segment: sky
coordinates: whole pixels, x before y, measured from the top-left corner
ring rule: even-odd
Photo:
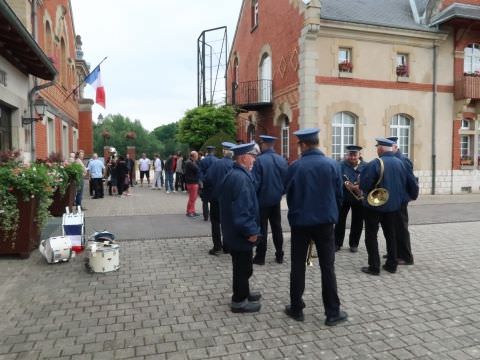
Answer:
[[[106,110],[96,104],[93,107],[93,118],[95,122],[100,113],[104,116],[111,114],[120,114],[133,120],[138,119],[146,129],[150,131],[159,126],[175,122],[181,119],[186,111],[197,106],[197,40],[202,31],[222,26],[228,26],[228,52],[233,38],[242,0],[185,0],[181,1],[159,0],[71,0],[76,35],[81,35],[83,45],[84,59],[94,68],[103,58],[108,57],[101,66],[101,74],[106,94]],[[215,31],[206,41],[219,48],[223,34]],[[94,99],[94,90],[87,85],[84,96]],[[219,57],[214,50],[213,60]]]

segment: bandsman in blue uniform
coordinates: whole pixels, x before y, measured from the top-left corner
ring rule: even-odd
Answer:
[[[275,253],[276,262],[280,264],[283,263],[284,252],[283,251],[283,235],[281,223],[281,213],[280,204],[284,191],[284,183],[288,167],[288,162],[281,156],[276,153],[273,149],[276,137],[265,135],[260,135],[262,152],[256,159],[252,172],[257,188],[257,193],[260,209],[260,215],[261,237],[256,249],[256,254],[252,263],[259,265],[264,265],[267,249],[268,223],[270,223],[272,233],[272,237],[276,252]]]
[[[304,321],[303,311],[305,304],[302,298],[305,287],[305,275],[307,251],[310,241],[314,242],[316,247],[321,271],[322,295],[326,317],[325,325],[332,326],[347,319],[347,314],[340,309],[340,303],[337,292],[337,285],[334,265],[335,253],[334,225],[338,219],[338,211],[342,198],[342,191],[343,183],[338,163],[332,159],[326,157],[318,148],[319,140],[318,135],[319,129],[303,129],[294,133],[298,138],[301,151],[301,158],[292,164],[288,169],[286,181],[286,192],[288,207],[288,218],[291,229],[291,263],[290,286],[290,304],[285,307],[286,314],[297,321]]]
[[[259,221],[259,209],[254,180],[251,174],[255,157],[253,153],[254,143],[236,145],[230,149],[233,151],[235,161],[231,170],[225,177],[220,189],[220,196],[219,201],[224,242],[229,249],[232,259],[233,281],[233,292],[231,306],[232,312],[256,312],[260,310],[261,305],[259,301],[261,297],[261,293],[250,291],[249,280],[253,272],[253,248],[258,238],[260,232]]]
[[[204,221],[208,221],[209,217],[209,201],[204,197],[203,192],[203,182],[207,173],[208,169],[214,162],[219,159],[215,156],[215,152],[216,146],[207,146],[207,152],[205,156],[199,161],[199,184],[200,186],[199,195],[202,202],[202,212]]]
[[[351,224],[349,238],[349,246],[351,252],[357,252],[363,227],[363,216],[362,193],[358,184],[360,172],[365,163],[360,158],[360,153],[362,147],[355,145],[350,145],[346,147],[346,155],[344,160],[340,162],[341,173],[344,182],[343,195],[343,201],[339,213],[339,218],[338,222],[335,226],[335,233],[336,251],[340,250],[343,245],[345,234],[346,221],[348,214],[351,208]]]
[[[379,255],[377,235],[380,223],[386,240],[387,252],[387,258],[385,263],[382,268],[391,273],[397,272],[397,251],[395,226],[396,222],[400,221],[400,211],[401,205],[407,197],[412,199],[416,199],[418,195],[418,186],[415,179],[405,167],[404,163],[394,155],[392,149],[393,141],[383,138],[376,138],[377,144],[377,153],[379,158],[368,163],[362,170],[360,176],[360,187],[364,193],[365,241],[368,254],[368,266],[361,268],[362,272],[372,275],[380,275],[380,259]],[[368,201],[368,193],[377,187],[385,188],[389,193],[388,200],[384,203],[380,202],[378,207],[371,205]],[[383,164],[383,175],[382,172],[382,162]]]
[[[408,205],[409,201],[414,200],[409,197],[407,197],[402,203],[400,210],[401,221],[396,223],[397,255],[397,260],[399,265],[414,265],[414,260],[411,248],[410,234],[408,228],[409,217],[408,216]],[[404,163],[405,167],[410,174],[408,175],[415,177],[413,173],[413,165],[410,159],[403,154],[398,146],[398,137],[393,136],[386,138],[394,142],[392,148],[394,155]]]
[[[226,175],[233,167],[232,151],[230,150],[235,144],[228,142],[223,142],[222,144],[224,157],[218,161],[214,161],[207,171],[203,184],[203,196],[210,204],[210,216],[213,244],[213,248],[209,250],[209,255],[218,255],[222,248],[224,253],[229,253],[228,249],[222,241],[221,222],[219,204],[220,187]]]

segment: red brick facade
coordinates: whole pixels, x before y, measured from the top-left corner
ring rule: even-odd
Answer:
[[[298,8],[287,1],[258,1],[258,25],[252,29],[252,0],[245,0],[242,7],[234,41],[231,52],[227,74],[227,97],[231,99],[232,93],[231,85],[235,80],[239,83],[260,79],[259,68],[262,57],[267,52],[272,62],[273,105],[245,113],[240,113],[237,119],[237,137],[245,141],[250,141],[247,137],[248,126],[253,122],[256,137],[262,134],[269,134],[280,138],[282,125],[278,120],[283,113],[282,108],[288,108],[292,111],[289,117],[290,125],[290,135],[298,126],[298,102],[299,98],[298,87],[299,49],[298,47],[301,29],[303,25],[303,16]],[[294,148],[292,136],[290,136],[290,158],[297,151],[292,151]],[[238,60],[238,70],[236,80],[234,74],[234,62]],[[276,151],[281,153],[281,142],[277,140]],[[279,26],[279,21],[285,22],[286,26]]]
[[[48,56],[53,60],[58,72],[54,85],[40,91],[40,95],[49,105],[47,116],[55,121],[55,147],[53,151],[62,154],[64,158],[68,158],[68,154],[78,147],[73,145],[73,129],[79,129],[79,114],[76,93],[66,100],[71,91],[76,87],[75,56],[75,38],[73,22],[69,0],[52,0],[42,2],[37,11],[37,24],[38,42]],[[36,158],[48,158],[47,131],[47,126],[37,123],[35,136]],[[67,153],[63,154],[62,134],[64,123],[68,126],[67,138],[68,144]]]

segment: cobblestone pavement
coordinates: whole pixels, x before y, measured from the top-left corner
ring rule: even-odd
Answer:
[[[419,225],[411,226],[416,265],[399,267],[397,274],[382,273],[380,277],[372,277],[359,272],[360,267],[366,265],[366,254],[363,246],[356,255],[346,251],[337,252],[336,269],[340,299],[350,318],[347,323],[331,328],[325,326],[321,297],[319,266],[307,268],[305,300],[307,304],[305,322],[299,324],[282,313],[289,299],[290,245],[289,232],[285,233],[286,263],[277,265],[270,248],[265,266],[255,266],[251,285],[263,293],[262,308],[258,314],[234,314],[229,311],[231,291],[231,261],[228,255],[213,257],[206,254],[211,245],[209,237],[178,237],[163,239],[121,241],[121,268],[117,272],[105,274],[87,274],[81,255],[64,264],[47,265],[36,250],[28,260],[0,257],[0,359],[312,359],[480,359],[480,247],[479,240],[480,223],[472,222]],[[142,208],[133,197],[125,199],[86,200],[88,221],[92,221],[94,212],[103,213],[110,222],[130,216],[129,226],[135,227],[140,216],[128,214]],[[123,203],[122,216],[112,217],[112,203]],[[159,202],[166,204],[182,194],[161,195],[158,191]],[[465,203],[453,197],[441,202],[433,198],[434,203]],[[148,195],[150,190],[137,190],[137,201]],[[188,219],[184,217],[184,227],[192,227]],[[384,242],[382,237],[379,241],[384,252]]]

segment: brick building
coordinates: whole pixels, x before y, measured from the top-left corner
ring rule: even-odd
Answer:
[[[480,0],[363,0],[244,0],[242,6],[230,55],[227,73],[227,100],[242,109],[237,118],[238,136],[244,140],[254,139],[262,132],[280,137],[277,150],[290,160],[298,158],[296,142],[291,133],[300,127],[320,127],[322,150],[330,157],[342,159],[346,145],[355,143],[364,147],[364,156],[367,160],[375,157],[374,136],[398,136],[401,149],[414,163],[415,172],[419,176],[422,193],[443,193],[480,192],[479,151],[480,123]]]
[[[92,136],[91,101],[81,99],[79,91],[72,92],[77,86],[79,77],[84,76],[88,73],[88,67],[82,58],[78,59],[77,55],[81,54],[81,42],[79,47],[75,33],[71,5],[69,0],[32,1],[24,0],[6,0],[54,66],[58,73],[54,81],[48,81],[38,78],[32,78],[29,91],[34,90],[32,101],[46,103],[46,110],[41,120],[33,123],[30,130],[30,135],[31,140],[19,145],[26,156],[32,159],[48,157],[52,153],[60,153],[64,158],[68,158],[68,153],[79,150],[79,144],[85,147],[87,154],[92,152]],[[79,101],[82,105],[80,110]]]

